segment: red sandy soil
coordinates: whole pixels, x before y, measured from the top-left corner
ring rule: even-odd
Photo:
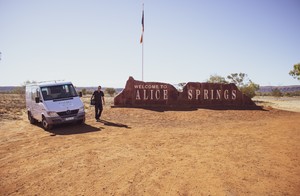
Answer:
[[[300,195],[300,113],[274,109],[268,106],[261,110],[219,110],[201,109],[186,111],[156,111],[143,109],[125,108],[110,108],[112,99],[107,99],[102,122],[96,122],[93,117],[93,108],[88,106],[88,97],[84,98],[87,114],[86,125],[64,125],[55,127],[51,132],[44,131],[39,125],[29,125],[25,112],[23,99],[15,95],[0,95],[0,195]]]

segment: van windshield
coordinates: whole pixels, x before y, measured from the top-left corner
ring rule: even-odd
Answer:
[[[65,84],[63,85],[51,86],[45,87],[41,87],[41,91],[43,98],[45,101],[50,100],[61,99],[70,98],[78,96],[75,89],[72,84]]]

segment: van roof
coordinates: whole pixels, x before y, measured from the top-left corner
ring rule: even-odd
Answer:
[[[67,81],[61,82],[51,81],[48,81],[44,82],[40,82],[32,83],[25,86],[38,86],[42,87],[47,86],[54,86],[68,84],[73,84],[70,82],[65,82]]]

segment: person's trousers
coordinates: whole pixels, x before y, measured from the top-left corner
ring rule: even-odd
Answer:
[[[103,109],[103,108],[102,104],[96,104],[95,107],[95,119],[98,120],[100,119]]]

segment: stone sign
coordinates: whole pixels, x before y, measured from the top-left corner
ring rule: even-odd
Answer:
[[[179,92],[175,87],[171,85],[166,83],[154,82],[146,82],[134,80],[133,77],[129,77],[124,90],[120,93],[114,98],[114,105],[124,107],[205,107],[224,106],[228,107],[241,106],[255,106],[255,104],[250,98],[245,95],[237,88],[235,84],[206,83],[192,82],[187,83],[183,88],[183,92]]]

